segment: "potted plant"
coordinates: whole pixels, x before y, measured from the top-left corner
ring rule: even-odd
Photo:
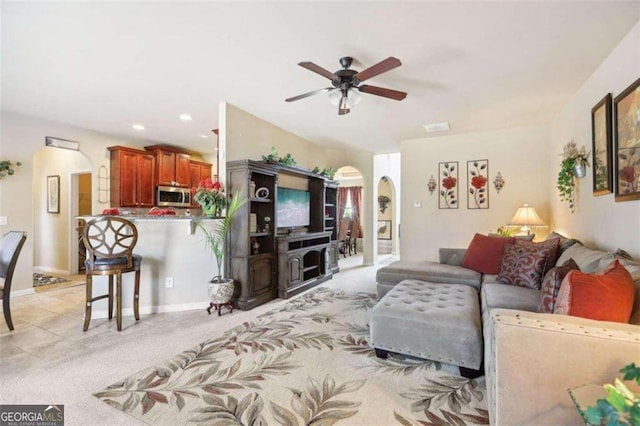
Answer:
[[[588,423],[594,425],[640,425],[640,395],[632,392],[629,389],[620,379],[616,378],[614,384],[606,384],[604,387],[607,393],[607,398],[597,400],[596,406],[589,406],[583,415]],[[635,363],[631,363],[620,370],[624,375],[622,380],[634,381],[640,386],[640,367],[636,367]]]
[[[223,188],[219,182],[214,182],[209,178],[200,181],[197,187],[191,188],[191,192],[194,200],[201,206],[203,215],[213,217],[219,217],[226,204],[226,199]]]
[[[557,188],[559,191],[561,201],[567,201],[573,214],[575,205],[574,200],[575,184],[574,177],[581,178],[586,175],[586,168],[589,164],[588,159],[589,153],[586,153],[584,145],[578,150],[574,141],[570,141],[563,149],[563,159],[560,165],[560,169],[557,180]]]
[[[0,160],[0,179],[1,179],[8,175],[13,175],[15,172],[14,168],[14,164],[9,160]],[[21,162],[16,162],[15,166],[21,166]]]
[[[233,217],[237,212],[247,201],[242,196],[240,192],[236,192],[231,198],[226,207],[226,215],[214,223],[212,229],[205,227],[201,222],[197,221],[197,226],[201,229],[205,236],[206,246],[210,249],[216,260],[218,270],[218,274],[211,279],[208,284],[208,291],[211,302],[211,307],[215,306],[218,311],[222,305],[228,305],[233,294],[234,288],[234,284],[233,279],[223,277],[222,265],[228,242]]]
[[[380,209],[380,213],[384,213],[385,212],[387,208],[387,204],[390,203],[391,199],[388,196],[384,195],[380,195],[378,198],[379,207]]]

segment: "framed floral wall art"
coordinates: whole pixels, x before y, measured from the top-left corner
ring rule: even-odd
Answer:
[[[615,145],[614,149],[616,178],[615,193],[615,201],[621,201],[640,200],[640,79],[638,79],[614,99]]]
[[[613,192],[612,177],[612,142],[611,119],[612,98],[611,94],[607,94],[604,98],[597,103],[591,110],[592,126],[593,180],[593,195],[604,195]]]
[[[439,163],[439,181],[440,185],[439,198],[439,209],[458,209],[458,161],[455,162],[443,162]]]
[[[467,209],[489,209],[489,192],[487,188],[489,170],[488,169],[488,160],[484,159],[485,160],[475,160],[467,161],[467,184],[468,188],[467,195]]]

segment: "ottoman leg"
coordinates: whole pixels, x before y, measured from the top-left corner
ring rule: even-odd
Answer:
[[[476,370],[460,366],[459,369],[461,377],[462,376],[469,379],[474,379],[483,375],[484,375],[483,366],[481,366],[479,370]]]
[[[376,356],[379,358],[386,359],[388,355],[388,351],[381,349],[377,348],[373,348],[375,349]]]

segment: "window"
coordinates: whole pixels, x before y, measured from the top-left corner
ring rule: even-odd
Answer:
[[[351,194],[349,191],[347,194],[345,208],[343,216],[343,219],[352,219],[353,217],[353,207],[351,199]]]

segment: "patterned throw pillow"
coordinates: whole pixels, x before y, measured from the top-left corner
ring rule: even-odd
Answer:
[[[609,268],[597,274],[590,274],[577,271],[570,271],[563,280],[557,297],[554,309],[554,314],[562,314],[597,320],[627,323],[630,319],[634,302],[635,289],[630,273],[621,265],[619,260],[614,260]]]
[[[521,240],[516,240],[516,246],[529,247],[533,248],[535,247],[545,249],[549,249],[549,254],[545,260],[545,264],[543,274],[543,278],[547,272],[554,267],[557,260],[560,242],[561,241],[557,238],[549,240],[537,243]]]
[[[515,244],[506,245],[497,279],[498,282],[539,290],[540,289],[546,260],[550,253],[551,249],[542,247],[538,245],[532,246],[523,246]]]
[[[541,285],[540,298],[537,310],[540,313],[553,313],[558,293],[563,279],[572,270],[579,270],[578,266],[573,259],[570,259],[560,266],[550,269],[544,277]]]

